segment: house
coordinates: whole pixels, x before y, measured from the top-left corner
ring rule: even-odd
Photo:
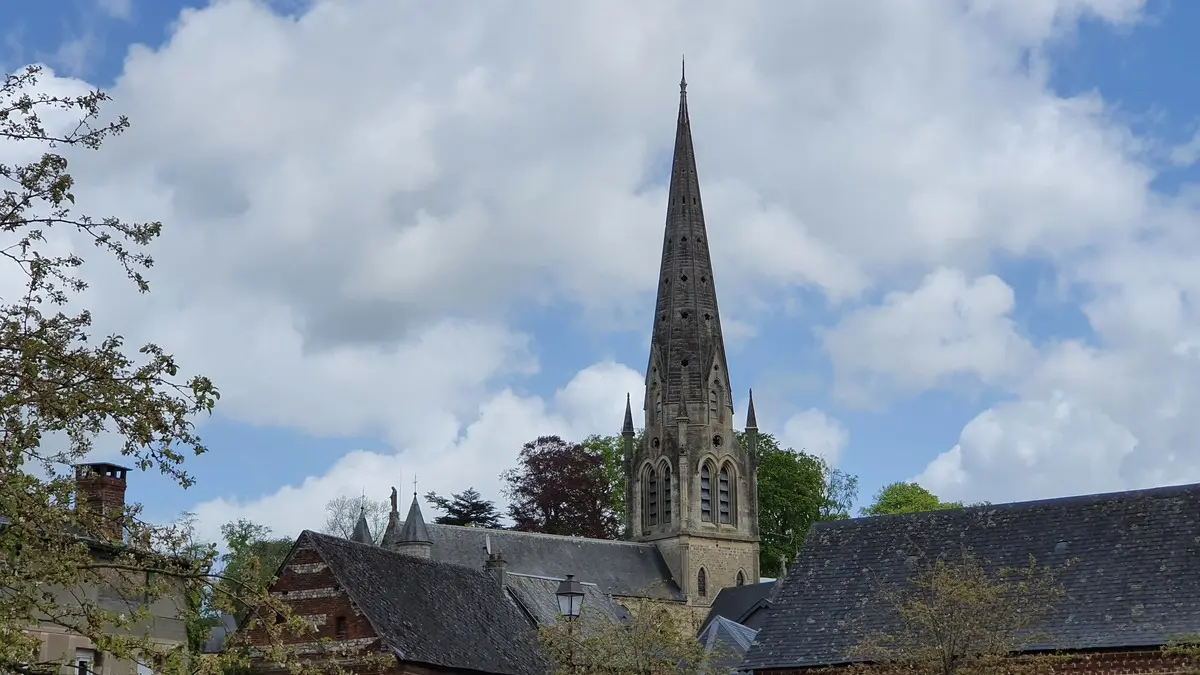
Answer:
[[[1165,657],[1160,648],[1174,639],[1200,633],[1200,484],[1144,490],[818,523],[807,537],[742,665],[744,670],[776,675],[850,663],[850,649],[871,633],[888,630],[895,618],[880,589],[902,587],[924,561],[956,558],[968,551],[990,569],[1024,567],[1032,554],[1038,564],[1052,567],[1066,595],[1041,628],[1050,639],[1025,647],[1028,652],[1055,650],[1078,656],[1070,671],[1090,673],[1175,673],[1175,660]]]
[[[100,517],[103,531],[68,535],[87,542],[92,555],[96,560],[110,560],[125,550],[123,543],[125,504],[128,469],[111,463],[89,463],[76,466],[76,498],[79,504]],[[88,673],[99,675],[147,675],[149,671],[144,665],[107,657],[87,638],[69,630],[60,623],[44,618],[33,618],[27,631],[41,638],[41,648],[36,657],[39,662],[62,662],[81,675]],[[55,601],[61,607],[80,606],[80,599],[101,610],[113,614],[130,613],[142,604],[143,598],[127,598],[128,584],[111,577],[108,584],[103,576],[96,572],[96,580],[81,587],[53,589]],[[183,616],[184,599],[182,595],[168,594],[151,602],[149,622],[134,629],[148,632],[152,643],[167,648],[178,647],[187,643],[186,625]],[[0,530],[7,525],[6,518],[0,517]]]
[[[534,622],[503,587],[503,575],[427,559],[331,536],[306,531],[301,534],[278,574],[271,593],[284,599],[294,613],[307,619],[316,629],[317,635],[291,637],[288,643],[300,653],[318,655],[324,648],[319,641],[325,637],[347,655],[383,657],[378,673],[424,675],[432,673],[489,673],[499,675],[541,675],[547,669],[539,654]],[[250,644],[264,644],[267,638],[264,629],[251,627],[247,636]],[[273,672],[264,663],[258,672]]]

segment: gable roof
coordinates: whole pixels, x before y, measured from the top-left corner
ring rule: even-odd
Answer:
[[[557,579],[508,573],[506,577],[506,586],[524,610],[539,624],[550,625],[556,622],[560,616],[556,592],[561,579]],[[605,619],[626,624],[630,619],[630,613],[610,597],[601,592],[595,584],[583,583],[584,596],[582,606],[585,612],[598,614]]]
[[[715,670],[725,672],[736,669],[756,636],[757,631],[721,616],[717,616],[700,632],[699,639],[709,660],[706,662],[707,670]]]
[[[723,617],[737,623],[741,623],[756,609],[770,606],[768,599],[776,584],[773,580],[749,585],[726,587],[720,590],[710,606],[710,610],[705,619],[701,631],[717,617]]]
[[[296,544],[297,549],[309,542],[327,565],[341,586],[372,625],[382,642],[401,660],[450,669],[463,669],[503,675],[542,675],[546,669],[532,625],[491,575],[484,572],[399,553],[305,530]]]
[[[1068,596],[1042,628],[1052,639],[1028,648],[1070,650],[1155,647],[1200,628],[1200,484],[1176,487],[820,523],[810,531],[743,666],[750,669],[800,668],[848,662],[847,651],[868,633],[889,629],[893,614],[878,595],[880,585],[899,587],[912,575],[918,555],[930,559],[960,555],[965,548],[991,568],[1025,566],[1031,553],[1039,564],[1056,566],[1074,558],[1074,564],[1057,574]]]
[[[482,569],[485,557],[485,547],[489,541],[493,550],[503,551],[510,573],[560,579],[571,573],[581,581],[595,584],[605,594],[628,597],[646,597],[669,600],[684,601],[684,596],[655,544],[605,540],[438,524],[434,523],[426,526],[432,543],[431,557],[436,560],[475,569]]]

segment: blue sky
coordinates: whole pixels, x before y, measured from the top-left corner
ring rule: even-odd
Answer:
[[[492,259],[485,239],[470,239],[464,245],[477,249],[461,254],[472,261],[470,268],[456,268],[472,283],[480,283],[471,270],[487,270],[503,285],[508,278],[536,279],[533,283],[516,284],[516,290],[492,300],[456,305],[452,298],[439,306],[427,286],[405,288],[412,296],[389,296],[370,312],[396,312],[412,332],[442,316],[502,325],[505,330],[528,340],[524,347],[515,350],[536,361],[536,368],[490,366],[475,377],[468,373],[458,377],[452,389],[472,392],[438,410],[381,412],[373,416],[350,413],[324,421],[322,396],[344,400],[349,391],[368,400],[391,395],[377,390],[368,378],[356,384],[352,375],[338,378],[343,390],[329,390],[292,401],[286,395],[288,388],[322,387],[320,380],[300,380],[271,395],[271,403],[255,402],[264,380],[279,377],[279,371],[256,372],[252,362],[234,367],[232,381],[216,381],[234,400],[203,427],[204,436],[212,452],[189,463],[199,483],[185,494],[155,476],[138,476],[130,494],[148,505],[150,514],[165,517],[207,503],[200,513],[211,520],[239,515],[270,521],[280,529],[295,529],[305,519],[310,522],[332,490],[350,491],[355,470],[363,473],[361,486],[383,499],[381,470],[432,475],[427,486],[443,491],[467,487],[455,473],[455,459],[429,468],[429,457],[464,447],[467,426],[479,420],[488,402],[510,387],[516,398],[541,401],[553,410],[554,393],[591,366],[614,361],[640,373],[644,365],[653,298],[651,293],[665,205],[659,203],[674,123],[674,83],[666,53],[689,52],[689,91],[696,91],[692,108],[702,188],[711,207],[707,211],[714,248],[726,243],[728,253],[714,251],[723,318],[738,321],[752,328],[753,336],[728,345],[739,417],[744,413],[745,391],[753,386],[762,426],[804,448],[809,443],[834,454],[839,467],[860,477],[860,501],[866,501],[882,484],[921,475],[952,498],[1017,499],[1051,494],[1141,486],[1161,481],[1161,475],[1186,478],[1191,469],[1164,468],[1164,474],[1139,474],[1122,468],[1130,463],[1152,464],[1149,460],[1131,460],[1124,435],[1113,441],[1113,454],[1088,457],[1087,450],[1060,451],[1056,443],[1072,437],[1071,427],[1041,429],[1032,421],[1012,419],[1013,411],[1054,401],[1061,413],[1065,404],[1074,412],[1050,415],[1051,421],[1077,414],[1080,420],[1093,420],[1090,414],[1112,421],[1116,431],[1128,432],[1136,440],[1137,451],[1149,448],[1154,456],[1178,455],[1167,443],[1185,441],[1165,433],[1161,439],[1137,429],[1135,421],[1140,413],[1113,397],[1089,398],[1095,390],[1083,375],[1067,377],[1054,359],[1066,359],[1059,348],[1065,341],[1104,350],[1126,349],[1111,358],[1128,358],[1130,363],[1148,363],[1123,335],[1098,333],[1094,320],[1101,299],[1122,283],[1136,285],[1136,276],[1098,280],[1096,269],[1111,269],[1113,260],[1128,260],[1117,247],[1137,241],[1148,226],[1140,214],[1116,225],[1074,203],[1066,210],[1053,196],[1041,195],[1044,204],[1032,200],[1028,219],[1037,221],[1037,213],[1051,221],[1045,227],[1061,223],[1079,224],[1061,237],[1058,230],[1048,229],[1031,243],[1014,244],[1005,239],[1004,219],[1024,216],[998,212],[978,215],[981,228],[959,238],[948,236],[889,258],[887,246],[859,246],[838,233],[846,230],[836,218],[864,218],[860,201],[887,204],[916,203],[915,198],[902,200],[905,189],[915,193],[919,188],[897,179],[897,184],[907,186],[886,192],[870,181],[851,189],[853,179],[883,181],[885,169],[872,169],[872,162],[855,160],[853,175],[829,168],[829,180],[860,196],[847,202],[805,209],[805,191],[822,189],[801,179],[807,172],[775,185],[757,169],[752,154],[772,148],[771,134],[742,138],[745,124],[767,130],[787,119],[784,94],[777,100],[762,91],[771,91],[771,76],[789,69],[787,64],[801,64],[807,57],[802,47],[783,47],[776,57],[765,52],[743,59],[737,49],[748,49],[732,28],[728,41],[695,31],[682,35],[660,25],[661,17],[649,16],[644,31],[666,31],[670,44],[661,49],[636,41],[633,50],[642,57],[654,57],[664,62],[653,68],[627,63],[617,47],[583,39],[574,53],[560,52],[570,45],[551,42],[528,55],[489,59],[487,49],[499,48],[488,40],[501,38],[471,38],[481,40],[460,52],[448,47],[445,69],[453,78],[467,78],[474,68],[497,74],[490,104],[510,115],[460,134],[474,143],[499,147],[505,143],[508,120],[526,115],[550,119],[552,124],[567,126],[586,109],[589,116],[606,113],[616,141],[608,145],[589,145],[588,139],[572,139],[579,145],[569,164],[528,146],[512,157],[513,166],[539,166],[550,175],[575,172],[594,163],[596,172],[623,161],[619,143],[634,137],[644,143],[643,169],[651,178],[640,186],[632,172],[613,179],[629,199],[609,217],[593,206],[583,215],[571,214],[580,224],[621,222],[625,228],[639,228],[647,234],[626,240],[603,241],[612,248],[596,249],[596,256],[608,256],[611,264],[597,263],[601,277],[609,266],[612,278],[595,282],[594,288],[570,270],[587,268],[590,263],[573,262],[572,253],[556,254],[547,243],[546,259],[539,264],[536,254],[506,254]],[[1047,148],[1076,147],[1077,143],[1095,143],[1095,158],[1122,162],[1120,170],[1095,163],[1095,179],[1085,162],[1078,181],[1062,190],[1135,174],[1128,166],[1151,173],[1148,193],[1130,214],[1160,209],[1162,200],[1171,201],[1172,214],[1180,219],[1191,217],[1175,201],[1200,175],[1194,162],[1170,162],[1172,150],[1181,148],[1197,133],[1200,93],[1188,84],[1196,48],[1187,46],[1200,23],[1200,6],[1177,1],[1149,1],[1143,8],[1130,1],[1132,19],[1068,15],[1034,38],[1012,27],[1034,25],[998,18],[958,17],[955,3],[929,3],[938,7],[938,21],[961,28],[965,36],[982,30],[995,41],[987,43],[1001,63],[1017,64],[1020,58],[1047,69],[1048,77],[1029,76],[1029,82],[1013,72],[1002,73],[1004,85],[1031,97],[1028,110],[1089,95],[1102,102],[1102,111],[1080,116],[1090,126],[1077,134],[1066,126],[1041,134],[1017,134],[1010,148],[988,145],[978,153],[1027,158],[1031,167],[1041,151],[1023,144],[1046,141]],[[208,102],[227,111],[242,105],[235,87],[253,85],[261,91],[275,86],[265,78],[284,72],[288,60],[270,49],[319,49],[323,29],[312,26],[333,20],[335,11],[297,24],[245,21],[243,24],[223,23],[207,3],[133,0],[129,16],[115,16],[96,0],[73,0],[59,3],[23,1],[10,6],[3,58],[8,68],[37,59],[49,63],[60,77],[76,77],[94,85],[113,88],[119,106],[131,106],[135,131],[147,116],[177,114],[170,87],[187,87],[189,73],[227,73],[211,75],[214,91],[220,92],[220,78],[227,77],[229,100]],[[961,270],[967,282],[993,275],[1011,292],[1012,308],[1000,309],[997,321],[988,321],[984,329],[951,325],[948,337],[922,333],[919,337],[935,341],[933,349],[892,340],[887,331],[871,337],[855,336],[838,328],[860,313],[877,318],[875,310],[888,305],[889,294],[912,294],[938,270]],[[278,307],[289,307],[297,326],[309,326],[312,332],[299,327],[300,339],[306,346],[299,358],[325,351],[334,354],[314,336],[323,310],[316,309],[318,301],[337,301],[337,306],[354,315],[357,300],[345,300],[348,286],[318,286],[317,273],[312,274],[314,290],[285,273],[238,276],[243,270],[230,261],[229,276],[216,283],[230,296],[278,299]],[[162,176],[199,171],[194,188],[203,199],[219,202],[223,195],[209,192],[214,180],[204,167],[236,165],[237,146],[214,140],[205,151],[200,139],[191,159],[167,160],[177,149],[161,142],[136,140],[121,148],[122,167],[154,166],[162,182],[176,179]],[[794,259],[772,259],[775,249],[798,247],[781,239],[753,249],[759,240],[743,232],[741,222],[769,223],[771,195],[782,191],[779,202],[791,218],[786,227],[805,232],[853,264],[830,263],[826,269],[799,253]],[[927,468],[964,438],[964,427],[975,429],[970,443],[988,443],[989,450],[963,444],[963,453],[977,452],[971,466],[982,472],[994,458],[1011,451],[1010,461],[1018,478],[1024,471],[1047,471],[1046,481],[1031,480],[1028,485],[986,472],[965,477]],[[380,62],[378,53],[348,45],[343,55],[330,47],[325,64],[339,63],[362,79],[363,87],[393,88],[407,93],[402,65]],[[403,191],[392,197],[414,211],[447,214],[471,190],[468,178],[441,175],[431,182],[439,192]],[[915,88],[940,76],[952,81],[960,73],[943,71],[950,66],[927,64],[914,57],[911,71],[896,71],[914,102],[904,104],[937,116],[939,97],[951,96],[932,84],[928,94]],[[568,80],[539,80],[539,55],[561,53],[565,61],[598,64],[587,85]],[[1113,463],[1112,475],[1093,472],[1078,483],[1057,484],[1052,478],[1061,468],[1052,458],[1041,462],[1032,457],[1070,454],[1071,461]],[[301,240],[275,247],[273,255],[290,261],[294,273],[325,269],[319,261],[319,243]],[[827,146],[813,139],[827,132],[832,139],[840,132],[813,124],[809,131],[790,129],[792,135],[773,142],[786,153],[801,145],[822,148],[828,154],[843,152],[833,140]],[[844,59],[847,74],[835,75],[843,63],[830,56],[829,64],[794,65],[815,72],[812,78],[856,83],[860,57],[850,54]],[[907,238],[933,237],[920,221],[892,224],[883,216],[878,222],[858,222],[866,239],[880,233],[905,239],[905,226],[916,233]],[[939,340],[964,340],[963,355],[928,378],[913,369],[941,351]],[[876,104],[871,93],[854,93],[843,113],[813,112],[831,120],[886,120],[861,111]],[[477,458],[513,456],[517,448],[505,439],[536,436],[532,426],[496,436],[493,443],[507,446],[463,456],[464,466],[478,464]],[[181,285],[167,281],[164,295],[171,311],[220,303],[201,302],[194,291],[180,291]],[[387,133],[388,127],[382,120],[408,119],[405,104],[417,109],[417,93],[407,104],[381,101],[379,115],[363,114]],[[894,11],[863,30],[878,30],[882,36],[918,30]],[[237,76],[238,58],[246,58],[256,44],[251,29],[272,30],[263,40],[263,72],[254,63],[245,63],[244,81]],[[768,2],[754,5],[759,20],[746,19],[745,35],[764,28],[769,22],[760,18],[800,10],[774,9]],[[595,422],[582,422],[559,410],[560,420],[546,424],[545,431],[594,430]],[[212,16],[211,25],[194,21],[181,29],[175,22],[186,6]],[[869,403],[862,396],[847,395],[839,374],[856,373],[858,389],[870,388]],[[966,198],[964,203],[1017,202],[1025,197],[1000,193]],[[617,431],[624,388],[612,383],[613,415],[609,432]],[[971,310],[969,298],[953,305],[955,321],[988,313],[990,309]],[[309,3],[271,3],[274,11],[304,18]],[[1023,170],[992,178],[982,191],[1018,183]],[[406,275],[410,266],[421,266],[424,257],[394,259],[392,274]],[[134,77],[126,74],[126,58],[134,44],[150,47],[139,53]],[[344,458],[349,452],[363,450],[373,457],[400,457],[390,462],[375,458],[357,465]],[[319,96],[315,91],[288,88],[282,74],[278,97]],[[429,32],[448,34],[469,23],[431,21]],[[411,91],[437,90],[436,63],[422,76],[423,87]],[[179,228],[201,228],[204,224],[195,214],[179,212]],[[354,345],[353,328],[333,327],[334,341]],[[521,31],[512,23],[490,26],[491,14],[479,16],[480,25],[496,31]],[[893,366],[879,358],[855,361],[865,352],[896,352]],[[155,325],[159,304],[137,315],[139,323]],[[849,268],[864,270],[865,283],[841,281]],[[458,428],[445,448],[447,432],[418,431],[413,426]],[[404,342],[410,333],[390,333],[377,347]],[[909,317],[902,326],[942,325],[929,318]],[[523,206],[531,223],[544,200],[536,199]],[[1135,143],[1109,143],[1096,129],[1137,141]],[[602,199],[582,192],[562,196],[565,201]],[[985,338],[984,330],[1008,330],[1015,337]],[[1011,124],[1028,124],[1017,104],[1013,108]],[[235,327],[226,333],[232,346],[253,336],[239,336]],[[412,413],[406,428],[394,428],[390,420]],[[296,506],[296,518],[279,516],[291,499]],[[506,98],[507,86],[517,93],[528,85],[540,98],[513,93]],[[623,5],[624,20],[637,23],[637,11]],[[903,127],[884,127],[883,136],[904,136]],[[996,76],[982,56],[979,77]],[[439,153],[459,149],[453,141],[439,141]],[[610,173],[579,183],[578,191],[609,177]],[[379,29],[403,43],[403,29]],[[477,163],[504,168],[505,156]],[[1007,353],[987,357],[983,352],[999,344]],[[996,429],[984,434],[984,424],[969,426],[980,416]],[[206,352],[195,360],[204,365],[219,357]],[[760,192],[758,198],[743,200],[739,189]],[[238,283],[263,282],[243,295]],[[991,121],[980,122],[979,137],[988,136]],[[230,248],[244,245],[233,240],[242,230],[229,230]],[[804,159],[820,175],[822,159]],[[364,269],[367,263],[347,260],[347,269]],[[321,477],[342,471],[337,481],[321,483]],[[363,162],[372,161],[369,149],[356,150]],[[365,33],[359,37],[362,42],[388,41]],[[185,355],[198,346],[177,347],[163,338],[169,348],[180,349]],[[452,411],[453,424],[438,416],[441,409]],[[795,99],[817,107],[817,95]],[[1104,188],[1102,195],[1125,194],[1117,187]],[[439,108],[447,119],[459,114],[453,108]],[[335,189],[323,183],[309,184],[309,190]],[[320,221],[311,227],[335,228],[334,221]],[[294,493],[275,495],[284,486],[298,486]],[[143,160],[137,157],[146,147],[158,148]],[[843,340],[844,351],[837,351],[828,340]],[[629,373],[613,375],[619,383],[629,383]],[[998,113],[996,130],[1011,122]],[[434,164],[454,165],[439,155],[433,155]],[[394,14],[399,25],[416,15]],[[372,12],[384,12],[380,3],[366,3]],[[307,135],[320,137],[325,132],[315,125]],[[1053,165],[1054,176],[1065,175],[1067,168]],[[247,239],[246,247],[261,244],[263,237]],[[356,3],[340,3],[349,17]],[[1192,334],[1186,321],[1178,340]],[[166,256],[166,275],[172,275],[170,252]],[[1094,149],[1062,154],[1085,157]],[[620,73],[637,72],[636,84]],[[789,420],[794,420],[794,434],[784,432]],[[1178,281],[1181,297],[1186,297],[1185,281]],[[288,176],[289,168],[277,168],[277,176]],[[426,60],[437,62],[440,57],[429,51]],[[167,335],[178,335],[179,328],[163,329]],[[429,377],[436,380],[438,369],[431,366]],[[331,247],[330,257],[338,255],[339,246]],[[708,85],[719,94],[703,94]],[[494,485],[478,486],[494,494]],[[875,386],[882,381],[891,382],[881,390]],[[559,15],[544,17],[545,21],[560,20]],[[171,228],[170,213],[161,216]],[[1134,314],[1125,315],[1128,322],[1138,320]],[[1033,195],[1037,188],[1019,187]],[[1103,224],[1089,223],[1088,218],[1103,220]],[[206,52],[212,55],[204,72]],[[1125,204],[1114,202],[1114,213]],[[1155,210],[1153,218],[1168,218]],[[525,250],[536,248],[537,237]],[[239,124],[230,122],[223,133]],[[578,93],[592,87],[595,93]],[[449,297],[472,298],[479,294]],[[975,186],[960,188],[964,194]],[[1096,447],[1110,447],[1096,440]],[[972,73],[963,71],[965,82]],[[944,113],[951,120],[957,113]],[[269,230],[276,237],[282,230]],[[310,3],[318,8],[328,3]]]

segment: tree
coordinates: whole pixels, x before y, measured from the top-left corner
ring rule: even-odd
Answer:
[[[902,514],[959,508],[963,507],[962,502],[943,502],[935,495],[914,482],[894,482],[880,489],[871,505],[861,509],[861,515],[868,516]]]
[[[625,492],[626,488],[626,478],[624,464],[624,438],[619,435],[592,435],[585,438],[582,445],[590,451],[598,453],[603,457],[604,473],[612,495],[611,507],[621,529],[623,530],[626,516]],[[637,429],[633,441],[635,447],[640,447],[644,439],[644,429]],[[622,532],[622,536],[628,536],[628,533]]]
[[[161,233],[161,222],[132,223],[113,217],[95,218],[78,211],[66,154],[94,150],[130,126],[126,117],[107,122],[99,118],[108,96],[99,90],[76,96],[52,95],[39,90],[40,67],[33,66],[5,77],[0,87],[0,138],[6,158],[37,156],[26,164],[0,163],[0,262],[9,268],[0,297],[0,588],[0,672],[36,675],[58,673],[62,664],[39,660],[39,637],[24,631],[34,620],[83,637],[112,659],[138,661],[165,675],[218,669],[237,657],[190,658],[187,644],[174,647],[153,643],[149,631],[133,629],[150,619],[149,606],[166,597],[182,600],[181,617],[190,628],[208,611],[232,606],[229,592],[214,592],[217,580],[212,571],[216,547],[197,547],[185,522],[159,526],[140,519],[141,507],[131,503],[123,513],[111,513],[76,493],[75,466],[85,461],[102,434],[114,439],[123,462],[141,471],[157,471],[185,489],[195,482],[183,467],[185,458],[207,450],[195,432],[195,417],[210,413],[218,398],[217,388],[204,376],[185,377],[172,356],[154,343],[131,349],[120,334],[93,335],[93,313],[87,306],[84,259],[77,252],[93,249],[114,261],[140,293],[150,290],[144,274],[154,262],[144,249]],[[282,629],[303,629],[263,588],[233,588],[238,600],[286,618],[273,626],[266,656],[291,668],[299,662],[278,645]],[[80,588],[105,588],[103,601]]]
[[[1053,568],[1037,565],[1032,556],[1024,568],[1002,568],[990,573],[983,561],[964,551],[960,560],[937,560],[914,575],[904,587],[881,589],[881,601],[885,604],[893,629],[868,632],[852,651],[851,656],[864,662],[856,668],[865,675],[1050,675],[1059,657],[1022,655],[1025,648],[1047,639],[1040,628],[1065,595]]]
[[[327,534],[348,538],[352,535],[360,515],[365,515],[374,543],[380,543],[387,524],[390,512],[390,500],[375,501],[363,496],[357,497],[337,496],[325,504],[326,518],[322,531]]]
[[[271,529],[243,518],[221,526],[221,532],[228,551],[220,557],[223,567],[220,585],[227,592],[237,587],[248,586],[264,589],[269,586],[294,543],[294,539],[273,537]],[[249,609],[244,603],[234,601],[234,614],[240,618]]]
[[[627,625],[597,612],[589,612],[585,603],[581,616],[573,621],[562,620],[539,628],[539,638],[550,663],[552,675],[673,675],[702,672],[706,659],[704,648],[696,638],[698,627],[695,621],[689,621],[690,614],[674,612],[653,601],[640,599],[629,605],[631,620]]]
[[[612,487],[605,473],[603,453],[579,444],[570,443],[557,436],[544,436],[524,444],[519,456],[519,465],[501,473],[505,495],[510,501],[509,516],[514,522],[513,530],[612,539],[619,533],[619,524],[613,508]]]
[[[440,524],[479,527],[497,529],[502,528],[499,520],[500,514],[493,502],[483,499],[481,494],[472,487],[462,492],[453,494],[451,498],[442,497],[431,491],[424,498],[445,514],[435,518],[434,522]]]
[[[846,518],[857,493],[857,478],[830,466],[824,459],[788,448],[783,449],[773,435],[760,432],[757,439],[760,542],[760,569],[765,572],[779,570],[784,562],[794,558],[813,522]],[[737,441],[747,448],[745,433],[737,432]]]

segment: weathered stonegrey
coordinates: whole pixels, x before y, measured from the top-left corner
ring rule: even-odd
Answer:
[[[755,447],[741,448],[735,437],[733,400],[703,211],[684,79],[682,83],[651,347],[645,377],[643,442],[636,448],[628,402],[623,432],[627,481],[627,530],[635,541],[655,543],[690,603],[707,606],[720,588],[735,585],[740,571],[743,583],[757,583],[759,541]],[[753,445],[757,430],[747,429]]]

